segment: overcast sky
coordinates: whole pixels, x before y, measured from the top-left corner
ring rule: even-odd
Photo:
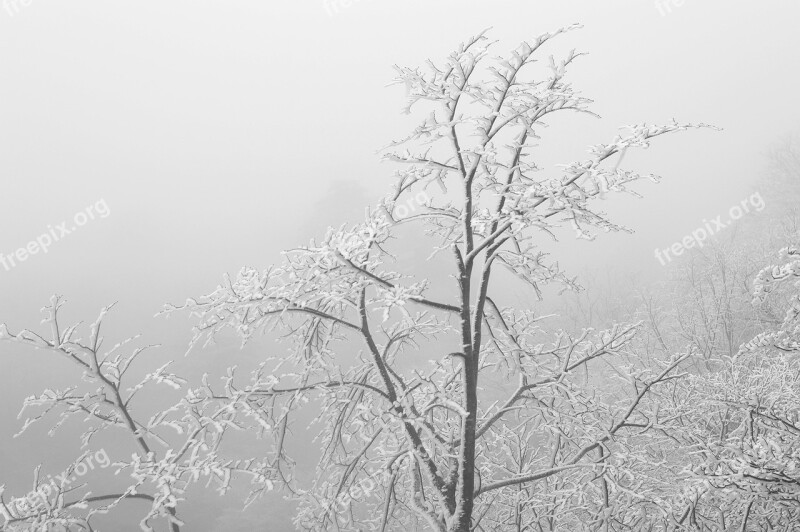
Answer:
[[[102,305],[120,301],[109,323],[109,335],[143,333],[149,342],[164,344],[163,358],[179,357],[190,333],[186,322],[151,318],[162,305],[212,290],[224,272],[236,272],[242,265],[268,266],[284,250],[323,233],[326,226],[360,218],[365,208],[389,190],[393,168],[375,154],[380,147],[407,132],[420,116],[402,116],[403,87],[386,87],[393,77],[392,64],[412,66],[443,57],[469,36],[491,26],[500,53],[541,33],[579,21],[585,28],[562,37],[552,52],[573,48],[590,53],[571,68],[573,85],[594,101],[602,121],[580,115],[553,123],[543,140],[548,164],[582,158],[589,144],[610,141],[621,125],[641,122],[660,123],[672,120],[713,123],[723,131],[690,131],[655,142],[652,148],[629,156],[631,165],[664,176],[662,184],[641,183],[642,200],[612,199],[607,208],[616,221],[636,229],[635,235],[603,235],[593,244],[569,242],[560,257],[569,268],[591,264],[623,271],[659,271],[653,248],[664,248],[753,193],[766,163],[765,151],[800,124],[798,65],[800,5],[796,0],[740,1],[720,0],[650,1],[430,0],[94,1],[0,0],[0,253],[6,257],[67,221],[68,232],[48,248],[7,268],[0,264],[0,320],[14,330],[39,324],[39,310],[54,292],[68,297],[68,318],[91,320]],[[18,484],[56,441],[11,440],[20,399],[43,388],[67,369],[43,357],[0,343],[0,484]]]

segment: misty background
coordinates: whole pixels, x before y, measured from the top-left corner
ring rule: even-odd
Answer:
[[[574,49],[590,53],[571,67],[571,80],[603,118],[565,115],[544,133],[545,168],[585,157],[588,145],[612,140],[624,123],[709,122],[723,131],[695,130],[661,139],[648,150],[627,154],[626,162],[665,177],[661,184],[641,183],[634,187],[645,199],[611,195],[603,207],[615,222],[634,228],[635,234],[602,234],[594,243],[565,238],[555,257],[570,273],[606,272],[639,282],[658,281],[665,271],[653,253],[668,246],[757,191],[767,172],[769,150],[795,131],[800,121],[800,74],[797,67],[799,3],[789,0],[763,2],[687,0],[681,5],[643,1],[434,0],[430,1],[345,0],[132,2],[7,0],[0,8],[0,254],[6,257],[101,200],[109,210],[10,269],[0,265],[0,321],[14,331],[38,326],[41,308],[53,293],[65,295],[64,321],[93,321],[101,307],[119,301],[105,325],[110,344],[142,332],[144,342],[162,345],[147,358],[155,365],[175,358],[177,372],[196,377],[257,356],[269,343],[253,345],[240,352],[236,339],[184,356],[191,334],[189,320],[153,318],[163,305],[210,292],[228,274],[246,265],[265,267],[280,259],[280,252],[323,235],[327,226],[357,220],[390,189],[394,165],[380,162],[378,149],[412,129],[421,117],[403,115],[404,87],[391,85],[392,65],[413,66],[447,55],[459,43],[490,25],[500,51],[513,49],[519,41],[578,21],[586,27],[562,37],[545,54]],[[11,438],[22,426],[16,417],[23,398],[76,377],[68,363],[4,342],[0,346],[0,480],[10,495],[27,493],[37,463],[57,474],[77,453],[72,427],[51,440],[43,424],[20,438]],[[268,530],[290,530],[290,510],[276,500],[258,504],[242,515],[236,494],[224,498],[200,489],[185,511],[189,530],[250,530],[270,519]],[[754,216],[770,216],[770,199],[764,193],[765,209]]]

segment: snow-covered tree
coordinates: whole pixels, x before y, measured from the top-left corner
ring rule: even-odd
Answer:
[[[739,232],[695,250],[676,264],[661,293],[644,299],[640,315],[646,323],[637,352],[659,357],[679,346],[689,345],[698,355],[694,364],[684,364],[688,376],[670,383],[670,391],[653,397],[665,419],[664,429],[671,439],[664,441],[659,452],[666,457],[658,478],[670,479],[675,488],[665,496],[664,508],[668,510],[655,524],[657,530],[740,531],[795,530],[800,504],[793,459],[798,440],[796,417],[798,413],[797,359],[793,349],[798,292],[794,277],[798,256],[793,244],[798,236],[791,211],[778,204],[768,220],[755,219],[744,224]],[[779,265],[762,266],[775,255],[766,256],[763,248],[785,246],[782,251]]]
[[[662,407],[675,423],[676,440],[686,457],[676,462],[676,481],[682,488],[682,504],[675,500],[676,530],[693,530],[714,532],[739,531],[795,530],[800,514],[800,363],[797,356],[800,345],[798,318],[800,306],[800,252],[794,245],[781,250],[782,263],[764,268],[755,276],[753,305],[757,308],[767,306],[760,332],[745,342],[731,356],[723,346],[704,358],[709,364],[707,370],[691,374],[679,383],[670,399],[662,402]],[[784,304],[785,316],[775,325],[771,324],[772,305],[777,301]]]
[[[471,38],[441,64],[429,62],[425,69],[397,68],[397,81],[408,89],[408,113],[416,104],[426,106],[426,119],[406,138],[388,146],[386,158],[402,165],[394,192],[358,226],[330,231],[320,243],[287,252],[284,264],[262,271],[248,268],[207,295],[181,306],[199,318],[198,339],[209,339],[230,326],[246,340],[259,330],[283,330],[296,342],[290,358],[276,357],[269,366],[275,385],[243,384],[240,393],[263,393],[262,403],[285,435],[292,411],[311,400],[316,406],[324,451],[315,485],[305,491],[297,525],[307,529],[394,529],[471,530],[492,519],[489,529],[510,526],[521,515],[551,522],[551,529],[574,529],[577,523],[609,523],[621,510],[610,500],[630,457],[621,442],[633,426],[639,431],[648,426],[637,408],[642,398],[667,377],[688,354],[667,358],[661,367],[623,373],[629,392],[603,398],[593,387],[583,387],[571,376],[600,357],[622,356],[637,325],[618,325],[606,331],[559,332],[549,341],[543,338],[541,318],[530,309],[502,308],[489,287],[503,270],[538,295],[549,284],[576,286],[537,246],[537,236],[554,236],[564,222],[581,238],[593,238],[592,229],[622,230],[591,205],[604,192],[625,192],[642,175],[607,163],[629,148],[647,147],[651,138],[692,127],[673,123],[663,126],[636,125],[609,143],[592,146],[588,158],[541,175],[534,158],[545,119],[563,111],[589,113],[589,103],[564,80],[567,69],[581,54],[572,52],[559,61],[550,58],[548,73],[541,78],[533,67],[542,46],[572,26],[522,44],[504,58],[490,58],[484,34]],[[450,269],[450,277],[427,279],[419,272],[397,272],[391,238],[412,223],[424,230],[435,265]],[[419,213],[398,217],[396,205],[422,191],[428,200]],[[342,505],[340,497],[365,482],[376,486]],[[556,491],[560,492],[558,508],[545,502]],[[342,356],[341,350],[360,349],[357,356]],[[497,391],[514,383],[510,394]]]
[[[136,481],[113,501],[139,495],[152,485],[150,518],[166,515],[178,530],[176,507],[188,484],[204,475],[218,478],[223,491],[235,473],[253,477],[255,498],[275,481],[301,502],[295,522],[303,530],[425,530],[459,532],[478,530],[634,530],[659,508],[658,489],[645,487],[652,460],[647,439],[659,436],[663,418],[647,404],[651,395],[674,380],[678,366],[694,353],[682,350],[641,365],[632,347],[639,323],[614,324],[606,330],[546,330],[547,321],[532,309],[503,306],[503,284],[541,296],[548,285],[571,290],[579,286],[542,252],[540,238],[557,238],[566,224],[577,237],[593,239],[597,231],[629,230],[613,223],[596,205],[607,193],[630,192],[633,181],[658,178],[618,167],[625,150],[648,147],[651,138],[697,126],[673,122],[662,126],[634,125],[607,143],[590,146],[588,158],[551,169],[539,168],[540,134],[548,121],[564,111],[591,114],[590,103],[564,79],[579,54],[573,51],[537,70],[541,48],[573,25],[522,44],[503,57],[492,57],[485,33],[470,39],[440,63],[428,62],[424,68],[397,68],[397,82],[407,87],[407,111],[424,106],[425,118],[409,136],[386,147],[386,159],[401,165],[393,192],[358,225],[329,230],[321,241],[286,252],[282,264],[262,270],[245,268],[210,293],[164,311],[188,311],[197,319],[195,342],[206,343],[231,328],[247,342],[260,332],[291,342],[290,352],[266,357],[253,376],[242,378],[232,368],[218,387],[208,378],[175,406],[141,424],[130,415],[130,396],[143,388],[139,384],[124,393],[120,382],[133,357],[100,358],[97,330],[86,344],[72,340],[73,330],[54,325],[50,340],[27,331],[3,336],[60,353],[78,364],[98,391],[77,397],[72,391],[49,392],[29,404],[87,414],[102,426],[125,428],[141,447],[130,462],[116,466]],[[225,431],[252,428],[267,441],[261,461],[223,461],[217,452]],[[316,435],[322,449],[317,474],[310,486],[300,481],[291,452],[293,438]],[[613,364],[618,387],[602,389],[585,377],[604,362]],[[73,503],[60,493],[54,519],[71,519]],[[401,256],[411,247],[429,249],[429,260],[420,265]],[[183,386],[183,382],[162,367],[145,379]],[[185,439],[179,445],[161,433],[171,428]],[[304,408],[315,417],[309,427],[299,426]],[[423,203],[409,215],[406,202]],[[56,300],[50,312],[55,325]],[[151,441],[163,442],[160,453]]]
[[[31,492],[8,498],[0,485],[0,528],[4,531],[96,530],[96,518],[127,501],[145,500],[151,506],[139,522],[141,530],[152,531],[159,520],[167,522],[171,531],[177,532],[183,523],[176,513],[189,485],[201,480],[214,484],[222,495],[228,490],[232,478],[245,476],[253,484],[252,495],[272,489],[275,472],[266,456],[249,459],[228,459],[219,450],[224,433],[235,430],[248,431],[258,427],[243,422],[238,410],[251,408],[246,398],[217,406],[203,398],[201,390],[188,390],[178,403],[147,418],[139,407],[139,397],[159,384],[178,390],[184,388],[185,380],[170,372],[168,363],[138,378],[137,360],[152,346],[136,346],[134,337],[107,348],[100,329],[110,307],[104,308],[84,339],[79,336],[79,324],[67,326],[58,318],[64,299],[54,296],[49,305],[43,308],[48,335],[27,330],[11,333],[4,324],[0,324],[0,340],[12,341],[48,351],[76,369],[76,384],[64,389],[47,389],[40,394],[26,398],[20,416],[28,415],[17,437],[38,421],[53,424],[47,433],[52,437],[70,418],[79,417],[87,426],[81,438],[81,453],[66,470],[45,476],[40,468],[36,468]],[[99,467],[86,460],[99,453],[108,458],[106,450],[91,448],[104,432],[124,433],[135,451],[126,459],[99,465],[111,468],[121,481],[98,480]],[[100,491],[105,485],[118,487]]]

